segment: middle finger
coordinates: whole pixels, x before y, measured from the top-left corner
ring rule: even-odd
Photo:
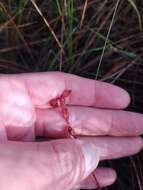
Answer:
[[[118,110],[112,110],[98,109],[86,107],[82,107],[72,106],[73,107],[68,107],[70,116],[69,119],[71,127],[75,130],[76,134],[80,136],[103,136],[107,135],[114,136],[137,136],[143,134],[143,116],[142,114],[124,111]],[[37,112],[36,129],[36,136],[53,137],[64,137],[67,135],[66,124],[62,116],[58,111],[59,110],[47,109],[37,109],[36,114]]]

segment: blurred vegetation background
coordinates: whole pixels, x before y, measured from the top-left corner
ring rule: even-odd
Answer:
[[[15,73],[53,71],[62,71],[75,74],[86,77],[105,81],[119,85],[128,91],[132,97],[132,102],[128,110],[137,111],[143,113],[143,29],[143,0],[65,0],[0,0],[0,73]],[[102,163],[115,168],[118,172],[118,180],[112,187],[106,188],[110,190],[139,190],[143,189],[143,163],[142,152],[138,155],[130,158]]]

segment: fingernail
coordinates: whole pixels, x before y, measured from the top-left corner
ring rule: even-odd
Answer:
[[[99,151],[95,146],[94,144],[85,142],[86,141],[78,140],[77,139],[77,143],[80,145],[83,155],[84,155],[85,163],[85,171],[86,173],[90,173],[95,169],[96,169],[97,166],[99,162]]]

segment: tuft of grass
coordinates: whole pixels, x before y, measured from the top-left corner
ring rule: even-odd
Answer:
[[[63,52],[64,52],[63,48],[60,42],[55,33],[50,24],[44,16],[40,9],[37,5],[34,0],[31,0],[32,3],[38,13],[42,18],[44,22],[50,31],[58,45],[62,51]]]
[[[67,3],[67,7],[66,5],[65,9],[66,22],[68,23],[64,24],[67,26],[65,30],[65,38],[68,39],[67,50],[68,48],[68,57],[70,58],[72,57],[74,52],[73,51],[74,46],[73,41],[74,41],[73,37],[74,31],[75,30],[74,27],[74,1],[72,0],[68,0]],[[74,62],[73,58],[70,63],[73,64],[73,60]]]
[[[140,30],[142,30],[142,18],[137,6],[136,7],[136,2],[135,4],[136,0],[135,1],[133,0],[128,0],[128,1],[135,11],[137,15],[138,19],[139,25]]]

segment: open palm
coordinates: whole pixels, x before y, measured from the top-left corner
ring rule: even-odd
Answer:
[[[100,160],[104,160],[118,158],[134,154],[141,150],[143,144],[142,139],[138,136],[143,133],[143,115],[124,111],[121,110],[129,105],[130,100],[129,95],[123,90],[118,87],[105,83],[93,80],[83,78],[68,74],[56,72],[50,72],[46,73],[21,74],[15,75],[0,75],[0,136],[1,141],[0,148],[0,172],[0,185],[3,190],[8,189],[7,179],[11,185],[11,190],[27,190],[47,190],[45,189],[55,190],[87,188],[95,188],[97,185],[90,174],[97,166]],[[65,99],[69,112],[69,119],[70,125],[74,130],[78,136],[78,140],[73,140],[65,138],[67,135],[66,124],[63,118],[56,109],[53,109],[49,103],[49,101],[61,95],[65,89],[71,90],[71,95]],[[79,141],[83,143],[85,147],[90,145],[94,146],[98,153],[94,152],[94,157],[93,166],[87,171],[82,169],[85,164],[85,160],[77,142],[74,141]],[[112,169],[106,168],[98,168],[94,171],[101,186],[106,186],[111,184],[115,181],[116,175]],[[37,137],[45,137],[45,142],[38,142]],[[54,140],[48,141],[49,138]]]

